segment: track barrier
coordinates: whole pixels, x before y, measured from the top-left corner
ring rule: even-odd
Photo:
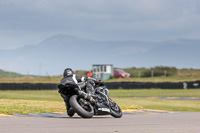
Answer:
[[[117,89],[121,88],[126,89],[149,89],[153,88],[168,89],[195,89],[200,88],[200,81],[194,81],[192,82],[162,82],[158,83],[152,82],[115,82],[105,83],[108,88],[111,89]]]
[[[43,83],[38,83],[34,84],[30,83],[0,83],[0,90],[53,90],[57,89],[57,84]]]
[[[121,89],[119,88],[126,89],[148,89],[152,88],[169,89],[200,89],[200,81],[194,81],[190,82],[163,82],[159,83],[151,82],[106,82],[105,85],[106,85],[108,89]],[[0,83],[0,90],[56,90],[58,84],[52,83],[38,83],[34,84],[30,83]]]

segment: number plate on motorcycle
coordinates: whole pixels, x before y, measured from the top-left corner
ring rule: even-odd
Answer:
[[[99,110],[107,112],[110,112],[110,109],[106,108],[101,108],[97,109]]]

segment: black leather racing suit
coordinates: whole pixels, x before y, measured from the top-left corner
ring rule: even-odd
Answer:
[[[76,89],[75,91],[80,95],[81,95],[91,101],[94,100],[94,99],[90,96],[94,94],[95,79],[91,78],[87,79],[87,82],[86,79],[83,77],[77,76],[76,74],[72,74],[74,75],[67,76],[63,78],[58,86],[59,90],[59,92],[65,103],[67,112],[69,112],[70,107],[71,109],[69,102],[70,96],[67,95],[62,92],[62,90],[63,86],[64,86],[68,83],[73,83],[78,84],[80,82],[86,82],[86,93],[79,88],[74,88]]]

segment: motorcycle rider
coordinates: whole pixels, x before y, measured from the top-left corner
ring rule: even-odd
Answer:
[[[92,96],[93,96],[94,92],[94,88],[96,80],[97,79],[92,78],[88,78],[82,77],[76,75],[71,68],[67,68],[64,70],[63,77],[63,78],[58,86],[59,90],[59,92],[65,103],[68,116],[72,117],[74,114],[75,113],[71,107],[69,103],[70,96],[69,96],[64,93],[62,87],[63,89],[65,85],[70,82],[73,83],[77,84],[80,88],[75,88],[75,91],[81,96],[91,101],[91,102],[95,102],[95,101]],[[81,88],[78,84],[79,83],[81,82],[86,82],[86,94],[85,92],[81,90]]]

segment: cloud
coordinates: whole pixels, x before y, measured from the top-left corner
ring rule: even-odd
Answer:
[[[8,0],[4,1],[0,0],[0,34],[4,34],[4,38],[7,38],[9,45],[15,45],[8,40],[14,40],[12,41],[24,45],[28,42],[25,40],[35,40],[36,36],[40,36],[35,43],[43,40],[47,37],[57,34],[69,34],[84,38],[99,40],[142,40],[157,41],[178,38],[185,38],[189,37],[193,38],[198,37],[200,24],[200,7],[199,9],[200,1],[198,0],[175,0],[171,1],[167,0],[123,0],[125,1],[117,0],[86,0],[82,1],[78,0],[33,0]],[[19,33],[23,34],[27,37],[19,41],[15,35],[19,35]],[[12,35],[8,34],[12,30]],[[0,37],[2,39],[6,41],[3,37]]]

